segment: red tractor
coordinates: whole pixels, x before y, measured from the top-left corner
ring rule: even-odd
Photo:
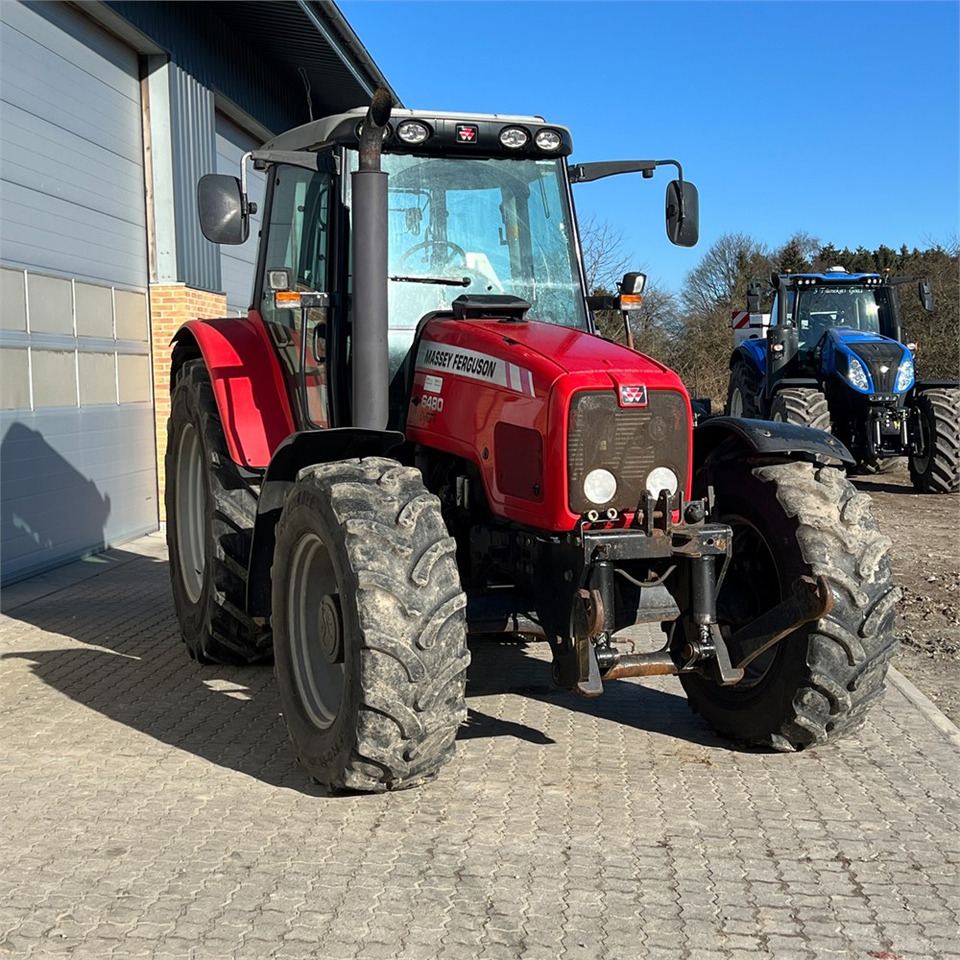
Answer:
[[[516,634],[550,643],[556,684],[591,697],[616,678],[678,673],[693,706],[716,728],[737,741],[796,750],[855,730],[881,689],[892,650],[894,600],[885,538],[836,463],[850,456],[835,439],[811,428],[717,416],[694,428],[690,400],[679,378],[662,364],[595,335],[585,285],[569,184],[674,163],[680,176],[667,187],[666,230],[674,244],[697,242],[698,196],[673,160],[568,165],[570,133],[539,118],[395,111],[381,90],[369,108],[315,121],[278,136],[247,158],[268,175],[259,259],[248,318],[189,322],[175,335],[166,470],[170,568],[179,623],[190,654],[202,662],[250,662],[274,655],[284,717],[300,761],[313,777],[332,788],[377,791],[408,786],[432,776],[449,757],[465,710],[467,634]],[[242,243],[250,227],[244,177],[207,176],[199,187],[201,225],[213,242]],[[663,649],[638,653],[622,642],[621,631],[640,623],[661,623]]]

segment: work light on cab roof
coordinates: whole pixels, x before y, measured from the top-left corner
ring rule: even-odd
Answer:
[[[529,140],[529,134],[524,128],[516,126],[505,127],[500,133],[499,138],[501,144],[509,149],[519,149],[526,145]]]
[[[399,139],[408,144],[415,145],[422,143],[430,136],[430,130],[426,125],[418,121],[403,121],[397,128],[397,135]]]

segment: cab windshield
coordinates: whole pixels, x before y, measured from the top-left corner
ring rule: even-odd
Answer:
[[[880,333],[880,313],[876,291],[870,288],[846,286],[818,286],[797,291],[796,314],[801,348],[814,349],[828,329],[838,327],[848,327],[871,333]]]
[[[381,167],[388,173],[389,243],[388,265],[389,327],[397,331],[414,329],[422,316],[433,310],[449,310],[454,299],[463,294],[513,295],[531,303],[528,318],[586,330],[587,321],[574,246],[570,212],[558,160],[449,158],[383,154]]]

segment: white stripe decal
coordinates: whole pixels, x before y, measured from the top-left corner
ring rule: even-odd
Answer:
[[[499,358],[464,348],[422,340],[418,350],[416,370],[434,370],[495,384],[531,396],[535,396],[532,373],[528,370],[510,363]]]

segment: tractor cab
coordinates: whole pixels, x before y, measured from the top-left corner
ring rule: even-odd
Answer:
[[[676,161],[619,161],[567,167],[573,144],[569,131],[538,118],[487,114],[452,114],[396,109],[373,140],[363,109],[319,120],[281,134],[244,158],[271,172],[266,193],[260,258],[254,284],[250,320],[264,325],[283,368],[295,426],[301,430],[351,425],[402,428],[417,330],[424,316],[452,313],[454,301],[464,297],[482,312],[483,298],[528,305],[525,318],[583,333],[593,332],[569,184],[635,171],[649,178],[662,163],[676,166],[681,177],[667,186],[666,232],[674,243],[691,246],[697,240],[698,196]],[[247,237],[249,215],[244,168],[240,180],[217,174],[200,179],[200,223],[208,240],[222,243],[240,243]]]

